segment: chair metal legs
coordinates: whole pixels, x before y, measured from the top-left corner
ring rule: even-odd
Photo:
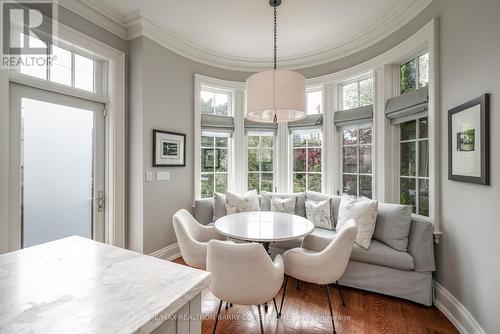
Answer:
[[[257,305],[258,309],[259,318],[261,333],[262,334],[264,333],[263,326],[262,317],[261,312],[260,305]]]
[[[275,306],[276,315],[277,319],[280,317],[277,306],[275,298],[273,298],[274,308]]]
[[[296,289],[300,289],[300,280],[297,279],[296,285]]]
[[[280,307],[278,314],[278,318],[282,316],[281,315],[283,304],[285,297],[286,289],[288,280],[288,276],[286,274],[285,277],[285,281],[283,293],[281,302]]]
[[[328,285],[325,285],[326,292],[328,300],[330,315],[331,315],[331,319],[333,328],[333,333],[336,333],[334,321],[332,309],[332,306],[329,293]]]
[[[214,326],[213,331],[212,333],[214,334],[216,333],[216,329],[220,313],[222,307],[223,301],[221,300],[219,304],[218,311],[216,317]]]
[[[336,281],[336,285],[341,298],[342,304],[344,306],[346,306],[343,296],[340,285],[339,285],[338,281]]]

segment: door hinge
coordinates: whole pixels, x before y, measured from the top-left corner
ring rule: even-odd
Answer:
[[[103,112],[103,117],[107,117],[107,109],[104,109]]]

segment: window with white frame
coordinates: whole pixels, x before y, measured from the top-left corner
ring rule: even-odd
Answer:
[[[18,72],[31,76],[91,92],[99,93],[102,77],[102,61],[97,60],[83,54],[72,50],[63,46],[49,45],[48,49],[51,56],[52,61],[42,65],[36,64],[21,64]],[[45,46],[44,42],[30,35],[29,38],[31,45],[41,47]],[[25,40],[22,33],[21,36],[21,41]]]
[[[413,213],[423,216],[429,216],[429,149],[428,126],[428,118],[424,117],[419,119],[405,122],[399,125],[400,140],[399,147],[399,168],[399,195],[401,204],[411,205]]]
[[[355,196],[362,196],[372,198],[372,128],[369,124],[368,126],[346,128],[342,129],[342,185],[343,193]]]
[[[405,63],[400,66],[400,90],[401,94],[402,94],[415,89],[427,86],[429,79],[429,53],[425,53]]]
[[[341,93],[341,102],[342,100],[341,109],[343,110],[354,109],[363,106],[369,105],[373,103],[373,78],[371,77],[347,83],[342,85],[340,93]]]
[[[228,189],[228,183],[230,170],[231,150],[232,145],[231,132],[221,132],[202,129],[201,138],[201,145],[200,149],[201,159],[200,179],[201,183],[201,198],[208,198],[213,196],[214,192],[225,193]],[[231,105],[232,92],[203,87],[200,92],[200,110],[202,114],[222,116],[229,116],[232,114]]]
[[[257,190],[258,193],[265,191],[272,192],[274,183],[274,139],[274,133],[266,133],[252,132],[247,134],[248,151],[247,190]]]
[[[324,111],[322,110],[323,98],[323,93],[321,89],[311,89],[311,90],[307,92],[306,96],[307,106],[307,114],[310,115],[316,114],[320,114]]]
[[[311,130],[309,131],[298,132],[292,133],[292,176],[293,192],[315,191],[320,192],[322,191],[322,152],[323,136],[321,130]]]

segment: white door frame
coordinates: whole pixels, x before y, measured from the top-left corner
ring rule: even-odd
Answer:
[[[104,191],[105,187],[105,179],[104,174],[105,164],[104,117],[105,104],[32,87],[28,86],[11,83],[10,88],[10,142],[21,144],[21,120],[22,98],[26,98],[48,103],[92,111],[94,115],[93,158],[93,177],[92,198],[93,202],[92,223],[92,239],[101,242],[105,242],[105,221],[104,212],[100,212],[96,210],[99,191]],[[20,162],[21,164],[21,149],[20,145],[11,145],[10,150],[10,207],[11,243],[16,242],[17,249],[22,247],[22,228],[21,205],[22,204]]]
[[[10,178],[10,165],[9,116],[10,112],[9,103],[9,82],[18,82],[29,85],[30,82],[38,88],[47,87],[44,89],[60,92],[67,95],[106,103],[105,136],[105,175],[106,203],[105,218],[106,222],[105,235],[105,242],[119,247],[126,247],[125,182],[125,59],[124,53],[71,28],[59,23],[58,36],[55,38],[93,55],[107,62],[106,101],[103,101],[103,96],[89,93],[34,78],[29,78],[7,70],[0,70],[0,237],[0,253],[16,250],[19,244],[12,234],[14,230],[11,225],[10,196],[9,182]]]

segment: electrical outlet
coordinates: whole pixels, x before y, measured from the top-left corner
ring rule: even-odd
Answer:
[[[146,182],[152,182],[152,172],[148,171],[146,174]]]

